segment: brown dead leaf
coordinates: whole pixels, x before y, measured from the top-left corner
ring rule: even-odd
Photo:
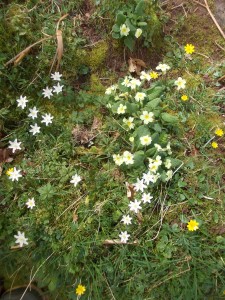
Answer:
[[[218,79],[218,82],[223,83],[225,83],[225,75],[224,75]]]
[[[0,162],[9,162],[13,161],[13,156],[12,158],[13,152],[12,154],[12,149],[6,148],[2,148],[4,149],[0,149]]]
[[[135,193],[134,186],[133,185],[128,183],[129,182],[124,183],[126,184],[127,194],[128,199],[131,200],[134,198]]]
[[[59,67],[63,54],[63,41],[62,32],[61,30],[57,30],[56,32],[57,42],[57,64],[56,69],[58,72]]]
[[[141,212],[138,212],[137,214],[137,218],[139,225],[141,224],[143,220],[143,216]]]
[[[220,225],[222,226],[216,226],[212,228],[212,232],[216,234],[217,235],[221,235],[225,234],[225,225]]]
[[[76,212],[74,212],[73,215],[73,223],[76,223],[78,220],[78,216]]]
[[[138,245],[138,241],[136,240],[133,242],[126,242],[128,243],[121,242],[121,240],[116,239],[114,240],[107,240],[103,241],[103,245],[109,246],[109,245],[124,244],[134,245]]]
[[[137,73],[135,74],[140,75],[140,73],[142,69],[142,68],[146,68],[146,65],[144,61],[140,59],[134,58],[129,58],[128,62],[129,68],[128,67],[129,72],[133,73]]]
[[[88,143],[92,137],[92,133],[85,128],[85,127],[79,125],[75,125],[77,126],[72,130],[72,134],[74,139],[77,144],[83,145]]]
[[[95,130],[99,129],[102,125],[102,123],[100,119],[96,117],[94,117],[92,125],[91,130]]]

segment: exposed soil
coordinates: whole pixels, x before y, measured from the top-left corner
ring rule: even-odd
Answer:
[[[192,0],[171,0],[169,1],[162,1],[162,7],[168,15],[169,19],[164,29],[165,34],[174,36],[178,41],[182,45],[186,43],[191,43],[195,45],[200,53],[210,57],[213,61],[221,61],[224,57],[225,42],[215,24],[206,9],[206,8]],[[225,24],[225,0],[215,0],[214,5],[210,5],[211,10],[223,29]],[[204,0],[198,1],[204,5]],[[210,1],[208,1],[209,5]]]

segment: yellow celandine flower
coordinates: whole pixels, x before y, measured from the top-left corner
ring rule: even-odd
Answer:
[[[191,44],[186,44],[186,46],[184,48],[186,53],[189,54],[193,54],[191,53],[195,52],[195,46]]]
[[[199,223],[195,220],[190,220],[187,225],[188,230],[191,231],[196,231],[199,227]]]
[[[6,171],[6,175],[10,176],[11,174],[14,170],[14,168],[10,168]]]
[[[214,149],[218,148],[218,143],[216,142],[212,142],[211,145]]]
[[[184,94],[184,95],[181,96],[181,100],[183,101],[187,101],[188,100],[188,96]]]
[[[150,71],[150,76],[152,79],[156,79],[160,76],[159,75],[157,72],[153,71],[151,73]]]
[[[79,284],[76,289],[76,294],[79,296],[83,295],[85,293],[86,289],[86,287],[80,284]]]
[[[215,134],[218,136],[222,137],[224,134],[223,130],[219,128],[218,127],[215,131]]]

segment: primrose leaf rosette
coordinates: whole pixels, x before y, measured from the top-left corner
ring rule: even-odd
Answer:
[[[177,116],[167,112],[163,105],[163,101],[167,88],[165,80],[152,82],[152,81],[146,81],[146,76],[143,76],[142,71],[140,78],[135,78],[129,75],[119,81],[117,85],[114,85],[106,89],[106,105],[113,115],[113,117],[120,125],[120,133],[126,143],[122,147],[121,152],[116,153],[112,153],[112,159],[117,167],[124,171],[128,177],[129,184],[134,188],[134,196],[129,199],[129,203],[127,209],[122,218],[122,226],[128,225],[133,226],[128,222],[123,222],[125,216],[130,214],[133,219],[137,218],[140,211],[143,213],[144,208],[146,208],[158,198],[157,191],[157,187],[161,184],[165,184],[173,178],[175,168],[182,164],[181,160],[173,159],[170,140],[170,133],[172,126],[175,126],[179,120]],[[121,244],[127,242],[131,235],[127,235],[125,240],[121,238]],[[171,68],[165,64],[167,68],[162,70],[161,76],[165,76],[165,71]],[[150,71],[145,73],[146,75],[154,73]],[[123,230],[119,236],[121,237]]]

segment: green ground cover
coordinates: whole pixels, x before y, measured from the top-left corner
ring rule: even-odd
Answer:
[[[163,10],[157,1],[96,1],[61,1],[15,1],[0,5],[0,85],[2,93],[0,101],[0,181],[1,229],[0,240],[1,266],[0,275],[5,281],[5,289],[33,281],[45,292],[48,299],[185,299],[221,299],[225,298],[224,261],[225,240],[224,235],[224,152],[224,78],[225,63],[222,59],[224,42],[213,25],[205,29],[210,35],[202,40],[201,22],[205,22],[197,13],[185,15],[172,9]],[[37,45],[11,63],[6,63],[27,47],[38,41]],[[19,231],[25,235],[23,248],[15,237]],[[9,147],[15,139],[21,143],[15,153]],[[184,45],[192,43],[196,50],[188,55]],[[38,116],[35,120],[29,115],[34,106],[38,109]],[[14,181],[11,171],[20,170],[21,177]],[[41,131],[35,134],[30,131],[36,122]],[[189,12],[196,10],[190,2],[185,8]],[[57,82],[53,75],[57,70],[62,75]],[[54,92],[47,97],[46,87],[53,88]],[[196,222],[193,231],[189,230],[191,220]],[[63,40],[63,51],[60,58],[61,36]],[[125,225],[130,220],[123,217],[128,215],[132,218],[131,224]],[[76,291],[79,284],[85,287],[85,291],[80,290]],[[23,109],[23,100],[26,95],[28,101]],[[149,172],[146,181],[138,181]],[[215,39],[221,48],[212,43]],[[175,13],[177,19],[171,25]],[[31,208],[33,199],[36,205]]]

